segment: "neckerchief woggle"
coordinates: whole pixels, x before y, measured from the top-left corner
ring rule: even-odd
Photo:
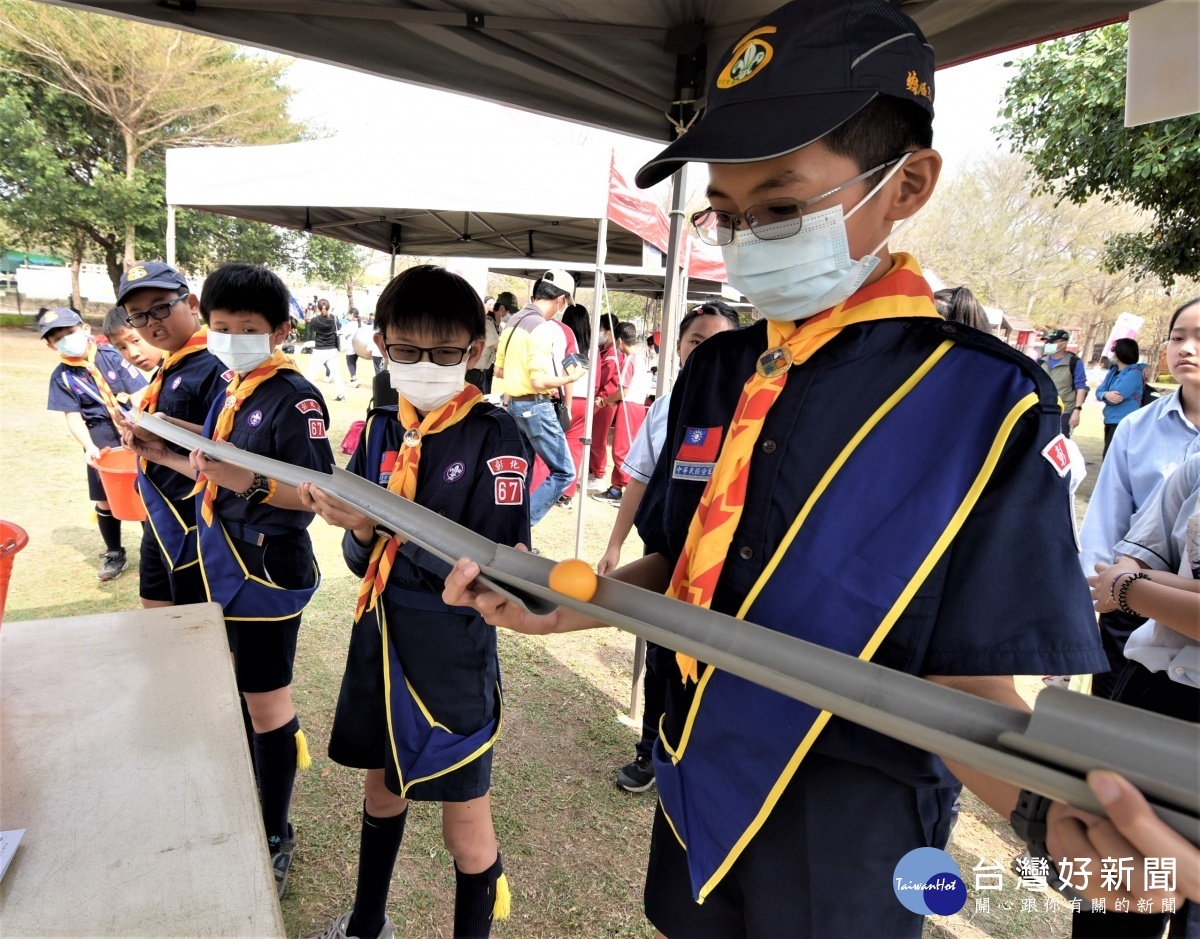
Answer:
[[[388,602],[382,602],[399,545],[399,538],[379,535],[361,586],[354,619],[361,629],[372,617],[383,647],[381,656],[388,732],[389,765],[385,768],[390,787],[404,795],[416,784],[445,775],[474,760],[492,747],[500,731],[502,700],[497,686],[492,719],[479,728],[448,728],[431,713],[404,672],[398,651],[390,638],[390,628],[404,629],[411,618],[434,614],[477,615],[469,610],[459,611],[445,606],[437,596],[425,596],[417,590],[404,590],[397,602],[405,607],[405,620],[388,627]],[[398,416],[403,435],[389,467],[386,430],[376,424],[380,417],[370,418],[360,446],[364,447],[366,471],[374,482],[377,470],[390,472],[387,489],[410,500],[415,499],[422,440],[431,434],[446,430],[466,418],[483,397],[475,386],[467,385],[455,398],[421,418],[408,401],[401,397]]]
[[[851,438],[818,482],[739,610],[738,617],[869,661],[962,525],[981,493],[1017,420],[1039,401],[1033,380],[1004,360],[970,352],[945,340]],[[694,898],[702,903],[760,829],[831,715],[706,665],[700,675],[694,658],[679,656],[684,680],[699,680],[680,741],[660,737],[653,754],[658,791],[667,820],[686,851]],[[896,253],[889,274],[784,336],[785,324],[768,323],[768,349],[740,395],[714,471],[697,509],[672,582],[671,595],[708,609],[744,506],[751,456],[769,409],[780,396],[789,369],[809,358],[848,325],[889,319],[937,317],[930,290],[912,257]],[[739,740],[737,784],[731,786],[729,740]],[[961,388],[973,388],[965,400]]]

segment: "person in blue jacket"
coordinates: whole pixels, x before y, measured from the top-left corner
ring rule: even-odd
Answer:
[[[1139,362],[1140,351],[1135,339],[1123,338],[1115,341],[1113,348],[1114,363],[1095,393],[1097,399],[1103,402],[1104,442],[1103,455],[1107,454],[1114,433],[1119,422],[1142,406],[1145,386],[1144,371],[1146,364]]]

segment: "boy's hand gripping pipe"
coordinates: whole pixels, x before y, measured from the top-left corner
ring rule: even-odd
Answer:
[[[201,437],[151,415],[140,415],[139,425],[171,442],[293,486],[308,481],[449,563],[466,556],[481,568],[479,582],[538,614],[564,606],[886,735],[1021,787],[1101,816],[1106,814],[1083,779],[1091,769],[1111,769],[1127,777],[1145,794],[1160,818],[1195,845],[1200,843],[1200,726],[1116,703],[1050,687],[1040,692],[1032,715],[724,615],[603,577],[593,597],[586,602],[552,591],[548,585],[553,560],[497,544],[375,484],[335,467],[331,476],[287,464]]]

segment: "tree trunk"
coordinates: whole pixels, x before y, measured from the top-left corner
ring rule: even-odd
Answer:
[[[106,269],[113,286],[114,296],[119,292],[119,286],[122,275],[125,269],[121,257],[118,253],[115,241],[112,245],[104,245],[104,253]]]
[[[346,284],[346,292],[348,300],[348,309],[354,307],[354,282],[349,280]]]
[[[125,227],[123,269],[128,270],[136,262],[136,235],[134,221],[126,219]],[[125,130],[123,135],[125,150],[125,178],[132,187],[136,167],[135,138],[131,131]]]
[[[78,240],[73,247],[71,265],[71,306],[82,314],[82,302],[80,284],[80,270],[83,256],[82,245]]]

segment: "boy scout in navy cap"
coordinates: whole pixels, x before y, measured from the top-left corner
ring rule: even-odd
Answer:
[[[198,297],[190,292],[186,279],[174,268],[158,260],[135,264],[122,275],[116,299],[125,312],[126,324],[144,340],[164,353],[142,404],[145,412],[162,415],[198,433],[212,402],[224,388],[226,368],[206,350],[206,328],[200,325]],[[193,484],[168,468],[152,462],[139,461],[138,487],[148,510],[140,554],[140,597],[145,608],[206,601],[197,559],[194,499],[189,494]]]
[[[638,172],[638,185],[650,186],[691,160],[709,164],[709,206],[691,219],[703,240],[721,246],[730,280],[765,317],[752,327],[715,336],[694,352],[673,390],[666,443],[636,520],[650,555],[620,570],[620,579],[1021,709],[1012,675],[1086,672],[1105,667],[1075,549],[1055,389],[1031,361],[983,333],[940,320],[916,260],[886,248],[895,224],[913,216],[931,198],[942,162],[932,145],[934,56],[916,24],[883,0],[795,0],[749,30],[717,64],[701,121]],[[1065,834],[1084,830],[1054,805],[1046,850],[1046,800],[679,655],[654,758],[659,796],[645,890],[646,914],[666,937],[920,937],[925,906],[901,902],[893,880],[900,860],[918,848],[944,848],[960,780],[1026,832],[1034,857],[1062,857]],[[537,618],[470,584],[479,568],[463,559],[447,579],[446,602],[475,604],[493,623],[528,632],[565,631],[599,625],[568,611]]]
[[[103,582],[119,577],[127,566],[126,553],[121,541],[121,523],[112,513],[99,474],[93,465],[103,448],[121,446],[118,424],[123,418],[123,411],[136,404],[139,392],[146,387],[146,380],[114,350],[96,345],[85,332],[82,318],[72,309],[56,308],[40,312],[37,322],[39,334],[49,348],[59,353],[60,359],[50,378],[48,410],[64,412],[69,432],[82,447],[85,455],[89,496],[95,503],[95,512],[105,548],[98,577]]]
[[[314,517],[299,500],[295,489],[230,464],[207,460],[199,451],[182,455],[157,438],[141,441],[128,432],[125,439],[144,457],[179,476],[195,494],[199,567],[206,599],[221,603],[238,685],[251,720],[250,739],[262,813],[278,894],[282,899],[297,840],[288,813],[297,768],[309,766],[307,746],[290,694],[298,632],[304,608],[319,584],[319,572],[307,528]],[[327,434],[329,416],[321,395],[280,348],[290,329],[290,291],[275,274],[254,264],[226,264],[207,276],[199,306],[208,326],[207,346],[231,375],[227,390],[213,402],[200,431],[205,437],[324,474],[330,473],[334,461]]]

